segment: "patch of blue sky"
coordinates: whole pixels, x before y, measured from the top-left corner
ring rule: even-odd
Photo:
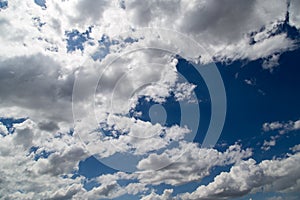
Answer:
[[[30,148],[29,153],[29,154],[34,153],[34,160],[36,161],[40,159],[41,158],[45,158],[45,159],[49,157],[53,152],[50,152],[43,150],[39,153],[36,153],[39,148],[40,147],[36,147],[34,146]]]
[[[126,186],[131,183],[136,183],[140,182],[136,179],[129,179],[131,180],[127,179],[121,179],[117,180],[117,183],[122,187]]]
[[[112,199],[115,200],[140,200],[141,198],[140,199],[139,195],[126,194],[124,195],[123,195],[119,197]]]
[[[265,159],[270,159],[275,157],[281,159],[279,158],[284,158],[286,157],[288,152],[292,154],[291,148],[296,145],[299,144],[300,139],[299,138],[300,131],[296,131],[288,133],[287,133],[283,135],[278,135],[278,133],[275,135],[279,138],[275,139],[276,143],[274,146],[270,146],[270,149],[266,150],[261,149],[262,144],[256,147],[258,148],[253,148],[254,156],[253,156],[257,162],[260,162]],[[271,139],[269,134],[266,134],[261,142],[263,144],[265,140],[270,141]]]
[[[26,118],[16,118],[18,119],[10,118],[0,118],[0,122],[2,122],[2,123],[7,129],[10,134],[12,134],[13,133],[15,129],[14,129],[13,125],[16,124],[22,123],[28,119]]]
[[[34,0],[35,4],[36,4],[42,8],[45,9],[47,8],[46,4],[46,0]]]
[[[83,188],[87,190],[88,191],[92,190],[93,188],[98,187],[100,186],[100,182],[99,184],[96,180],[85,180],[83,183]]]
[[[71,136],[73,136],[74,132],[74,129],[72,127],[67,134]]]
[[[91,156],[86,159],[82,161],[80,161],[79,165],[78,174],[90,179],[93,178],[100,176],[104,174],[112,174],[118,172],[118,170],[113,169],[105,165],[94,157],[95,156]]]
[[[167,115],[166,123],[161,125],[167,126],[165,127],[170,127],[174,125],[180,125],[181,114],[180,113],[180,106],[178,102],[175,99],[174,95],[171,94],[170,96],[166,98],[165,103],[164,101],[161,105],[165,108]],[[138,100],[138,102],[135,108],[129,111],[129,116],[144,121],[151,122],[151,119],[149,115],[150,108],[157,103],[150,99],[144,96],[140,96]],[[135,113],[140,113],[140,115],[136,115]]]
[[[3,9],[6,9],[8,6],[8,1],[6,0],[0,0],[0,12],[2,8]]]
[[[133,43],[138,42],[138,39],[129,37],[128,37],[124,39],[124,42],[127,43]]]
[[[191,63],[190,63],[186,60],[182,58],[178,58],[178,63],[176,66],[177,70],[188,82],[189,83],[197,86],[194,90],[196,96],[198,100],[198,105],[200,112],[200,118],[196,137],[194,138],[194,142],[201,143],[202,143],[203,140],[208,129],[211,117],[211,105],[210,96],[207,85],[206,84],[203,78]]]
[[[259,60],[251,62],[245,63],[241,61],[234,62],[227,67],[222,65],[222,63],[218,63],[220,71],[222,75],[227,95],[227,115],[224,128],[219,141],[224,141],[228,144],[233,144],[238,141],[245,147],[253,148],[254,158],[258,161],[265,159],[270,159],[274,155],[283,153],[299,141],[299,136],[295,135],[290,139],[279,141],[280,146],[273,148],[272,153],[268,152],[262,153],[261,146],[265,140],[269,140],[271,135],[278,134],[274,132],[262,133],[262,126],[265,122],[299,120],[300,106],[299,108],[300,96],[299,90],[300,80],[298,76],[300,72],[298,64],[300,49],[294,51],[283,53],[280,58],[279,62],[280,66],[274,69],[272,73],[261,68],[263,60]],[[244,82],[245,79],[250,79],[255,77],[255,85],[249,85]],[[264,93],[259,93],[261,89]],[[278,152],[274,152],[276,148]]]
[[[67,52],[72,52],[76,50],[80,50],[83,51],[84,49],[84,43],[91,39],[90,34],[92,30],[92,27],[89,27],[85,32],[81,33],[77,30],[75,29],[71,31],[66,31],[65,34],[67,37]]]
[[[114,129],[114,125],[113,127],[108,127],[110,126],[106,123],[104,122],[99,124],[100,127],[99,127],[98,131],[102,133],[104,137],[111,137],[117,139],[122,135],[126,135],[129,133],[126,131],[121,132],[118,130]]]
[[[36,153],[36,151],[40,148],[36,146],[32,146],[29,150],[29,153]]]
[[[100,186],[100,184],[96,181],[92,179],[102,175],[111,174],[118,172],[118,170],[116,170],[107,166],[98,160],[93,156],[90,156],[90,157],[82,161],[80,161],[78,171],[73,175],[79,176],[83,176],[87,179],[84,183],[84,187],[86,190],[90,190],[96,187]],[[116,181],[122,186],[126,186],[130,183],[134,183],[138,181],[136,180],[120,180]]]
[[[105,58],[110,52],[110,46],[113,45],[118,44],[118,41],[114,40],[111,41],[109,37],[110,36],[104,35],[103,34],[101,38],[98,42],[99,48],[92,56],[93,59],[96,60],[101,60]]]

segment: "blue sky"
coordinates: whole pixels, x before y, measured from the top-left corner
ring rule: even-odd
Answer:
[[[299,0],[242,2],[236,0],[229,0],[225,2],[200,0],[164,1],[160,0],[142,1],[99,1],[87,0],[65,1],[35,0],[18,2],[13,0],[0,1],[0,199],[155,199],[160,200],[209,199],[266,200],[299,199],[300,177],[300,106],[299,80],[300,44],[300,29]]]

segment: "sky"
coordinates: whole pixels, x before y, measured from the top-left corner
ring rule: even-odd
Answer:
[[[225,0],[151,0],[147,1],[131,0],[27,0],[23,1],[9,0],[0,0],[0,199],[48,199],[185,200],[189,199],[206,200],[230,199],[243,200],[296,200],[300,198],[300,86],[300,0],[261,0],[253,1]]]

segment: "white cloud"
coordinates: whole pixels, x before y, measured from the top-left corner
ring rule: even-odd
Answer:
[[[215,177],[214,181],[210,183],[206,186],[202,186],[198,187],[195,191],[189,194],[187,193],[182,195],[182,199],[230,199],[236,197],[242,196],[259,189],[260,188],[264,188],[264,191],[280,191],[284,192],[289,191],[296,191],[299,186],[300,173],[299,172],[298,167],[300,163],[299,158],[300,154],[296,154],[287,158],[274,160],[265,160],[258,164],[252,159],[238,163],[231,168],[229,172],[223,172]]]
[[[300,6],[300,2],[296,0],[291,0],[290,3],[289,12],[290,18],[289,20],[291,25],[297,27],[295,28],[300,29],[300,16],[299,12]]]
[[[149,195],[145,196],[142,197],[141,200],[170,200],[174,199],[172,197],[173,189],[167,189],[165,190],[164,190],[163,194],[159,195],[152,191]]]
[[[131,181],[136,179],[137,175],[133,173],[134,174],[127,174],[123,172],[117,172],[113,174],[108,174],[102,175],[93,179],[94,180],[100,184],[100,185],[91,189],[91,190],[84,193],[78,193],[74,199],[80,199],[84,198],[89,199],[103,199],[110,198],[108,199],[119,197],[125,194],[130,194],[135,195],[148,191],[146,184],[138,182],[134,183],[129,183],[124,186],[120,186],[118,183],[118,180],[127,180]]]
[[[284,21],[287,10],[287,4],[283,1],[259,1],[244,3],[233,0],[229,0],[223,3],[215,1],[179,1],[176,3],[169,1],[164,1],[155,0],[146,2],[134,1],[126,2],[126,10],[128,10],[132,22],[141,27],[149,26],[152,27],[160,27],[172,29],[183,33],[194,39],[198,42],[213,56],[220,60],[228,60],[245,59],[254,60],[260,58],[267,58],[275,53],[279,53],[294,48],[294,41],[287,39],[286,34],[281,34],[272,36],[271,34],[275,32],[278,24]],[[256,44],[250,44],[251,36],[252,33]],[[172,12],[166,16],[172,9]],[[263,27],[264,30],[260,31]]]
[[[174,95],[176,99],[176,100],[181,101],[186,100],[191,102],[196,101],[193,97],[192,95],[194,90],[196,87],[197,86],[192,84],[186,83],[178,83],[175,88],[174,91]]]
[[[279,59],[280,55],[273,54],[272,56],[271,56],[263,62],[262,67],[265,69],[270,69],[271,73],[272,71],[272,70],[274,67],[279,65]]]
[[[261,148],[262,150],[266,151],[270,149],[271,147],[276,145],[276,140],[283,134],[285,134],[289,132],[294,131],[300,130],[300,120],[296,120],[298,121],[279,122],[279,121],[274,122],[266,123],[263,124],[262,129],[265,132],[274,131],[278,131],[279,134],[275,135],[276,136],[271,136],[269,140],[264,140],[264,142]]]
[[[164,151],[162,154],[151,154],[146,158],[140,161],[137,166],[141,171],[139,178],[141,182],[149,183],[156,185],[156,184],[165,183],[173,185],[180,185],[189,182],[194,181],[198,181],[205,177],[209,175],[212,168],[216,166],[223,166],[235,163],[239,161],[252,155],[251,149],[241,150],[241,146],[237,145],[230,146],[224,153],[219,152],[213,149],[207,149],[199,148],[196,144],[190,143],[180,143],[180,147]]]
[[[267,132],[268,131],[279,129],[283,127],[283,124],[279,122],[273,122],[269,123],[264,123],[263,126],[263,131]]]
[[[94,179],[101,184],[89,191],[84,190],[82,183],[85,178],[79,177],[72,179],[72,171],[77,169],[79,161],[85,159],[87,155],[81,145],[73,136],[63,133],[59,137],[44,130],[37,130],[38,124],[29,119],[24,122],[15,126],[15,133],[0,137],[1,152],[0,155],[1,177],[0,188],[6,188],[0,192],[5,198],[24,199],[43,198],[58,199],[65,198],[79,199],[112,198],[119,197],[125,194],[130,194],[137,195],[148,191],[150,186],[165,183],[175,185],[182,184],[201,179],[210,174],[210,170],[216,166],[226,166],[231,164],[235,164],[227,176],[232,177],[231,174],[235,174],[234,178],[228,180],[238,181],[230,185],[238,184],[242,189],[252,187],[255,189],[256,185],[263,183],[268,190],[278,189],[287,192],[296,190],[294,183],[299,179],[299,175],[295,167],[298,166],[299,154],[292,155],[291,157],[280,160],[267,160],[257,164],[251,159],[247,161],[242,160],[252,155],[250,150],[242,150],[239,145],[235,145],[231,146],[223,153],[213,149],[201,149],[196,144],[188,143],[182,143],[179,149],[174,148],[157,155],[153,154],[139,163],[139,167],[141,171],[130,174],[119,172],[112,174],[103,175]],[[148,195],[143,196],[144,199],[150,198],[163,199],[172,199],[172,190],[166,190],[162,195],[158,195],[153,192]],[[157,171],[151,171],[151,166],[160,164],[156,161],[163,162],[164,158],[172,164]],[[37,160],[33,160],[35,156],[40,154],[42,150],[52,153],[46,158],[41,157]],[[17,138],[23,133],[32,135],[24,144]],[[118,180],[139,180],[135,183],[130,183],[124,186],[118,185]],[[37,151],[29,153],[30,144],[39,147]],[[17,171],[10,166],[19,166]],[[269,187],[270,181],[273,181],[273,185]],[[23,185],[19,185],[18,181],[22,181]],[[233,191],[234,194],[240,194],[240,192]],[[225,176],[221,172],[220,177]],[[215,181],[221,179],[217,177]],[[15,144],[13,149],[10,147]],[[158,159],[152,159],[153,156]],[[47,188],[46,192],[43,188]],[[256,176],[259,174],[263,176]],[[212,185],[217,184],[213,182]]]
[[[296,145],[293,147],[289,149],[293,151],[293,152],[297,152],[300,151],[300,144]]]
[[[73,5],[75,4],[75,12],[72,14],[75,14],[75,16],[69,16],[71,23],[80,24],[96,24],[94,23],[100,24],[103,13],[105,10],[105,9],[109,7],[110,1],[102,1],[84,0],[80,0],[75,3],[72,3]]]
[[[0,134],[1,134],[7,135],[8,133],[8,129],[7,131],[6,125],[5,127],[1,121],[0,123]]]
[[[289,132],[291,131],[295,131],[300,130],[300,120],[296,120],[298,121],[279,122],[279,121],[268,123],[264,123],[262,128],[264,132],[273,131],[278,130],[280,134],[284,134]]]
[[[0,180],[0,192],[2,198],[13,199],[40,199],[49,198],[52,196],[56,196],[60,193],[59,190],[64,190],[64,194],[68,196],[75,193],[73,192],[78,189],[83,187],[81,183],[82,179],[81,177],[73,179],[69,175],[76,167],[78,163],[83,157],[77,154],[72,153],[74,148],[80,149],[80,145],[69,146],[75,139],[71,136],[67,136],[68,138],[62,138],[56,142],[54,140],[55,135],[42,131],[38,131],[36,123],[29,119],[22,123],[14,125],[15,129],[15,132],[0,138],[1,153],[0,154],[0,168],[1,173]],[[49,156],[49,160],[41,157],[36,161],[34,156],[39,156],[39,150],[31,152],[31,145],[53,153]],[[51,164],[53,164],[55,160],[60,162],[51,169]],[[60,151],[65,152],[60,149],[65,149],[66,154],[58,155]],[[41,165],[39,164],[43,160],[49,165]],[[52,155],[57,159],[51,159]],[[48,147],[42,143],[48,144]],[[64,179],[63,175],[67,175]]]
[[[260,148],[266,151],[270,149],[271,147],[276,145],[276,139],[279,137],[271,137],[271,140],[267,141],[268,140],[264,140],[263,146]]]
[[[275,53],[279,53],[294,48],[294,42],[288,39],[285,34],[271,36],[275,32],[278,24],[284,20],[287,9],[286,2],[278,0],[275,3],[271,1],[260,1],[241,3],[235,0],[228,0],[221,4],[216,1],[164,1],[156,0],[144,2],[134,1],[125,1],[125,9],[120,8],[119,1],[104,1],[98,2],[77,0],[75,1],[63,1],[59,3],[52,1],[47,1],[47,9],[42,9],[33,2],[24,2],[10,1],[9,6],[5,11],[5,16],[0,24],[2,32],[1,43],[6,46],[6,51],[1,51],[1,55],[8,57],[33,54],[40,52],[50,55],[69,66],[78,64],[88,57],[87,53],[75,52],[70,55],[66,53],[66,42],[64,33],[73,29],[77,29],[82,32],[93,26],[90,40],[95,43],[105,34],[113,36],[136,27],[161,27],[184,33],[201,44],[212,55],[221,60],[228,59],[248,59],[267,58]],[[292,1],[290,6],[291,20],[295,18],[293,12],[297,5],[296,1]],[[252,33],[256,44],[249,45]],[[37,27],[36,19],[43,23],[42,27]],[[49,50],[57,49],[57,53]],[[260,31],[264,27],[266,28]]]

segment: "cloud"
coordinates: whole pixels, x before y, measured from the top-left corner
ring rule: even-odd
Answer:
[[[114,193],[116,190],[118,186],[119,185],[115,182],[114,182],[103,186],[102,186],[92,189],[93,190],[89,193],[92,193],[94,195],[106,197],[111,196],[111,193]]]
[[[235,188],[228,188],[229,192],[221,195],[240,195],[257,187],[257,183],[252,180],[256,172],[268,179],[261,181],[275,180],[276,189],[290,190],[283,176],[276,180],[269,172],[265,164],[242,160],[252,155],[250,150],[242,150],[240,146],[234,145],[224,152],[220,152],[214,149],[201,149],[195,144],[182,142],[189,129],[175,126],[168,128],[117,115],[125,113],[137,103],[137,94],[128,105],[128,97],[144,83],[156,82],[138,92],[158,102],[163,102],[170,94],[170,90],[175,90],[177,100],[189,99],[194,86],[186,84],[177,84],[178,76],[176,69],[177,60],[175,55],[184,55],[188,61],[210,62],[212,56],[216,61],[265,59],[262,67],[270,69],[277,64],[280,54],[296,48],[296,42],[279,29],[288,11],[290,15],[289,24],[299,29],[298,1],[291,1],[289,11],[285,1],[264,1],[242,2],[235,0],[227,0],[222,3],[215,1],[190,1],[186,0],[166,1],[159,0],[143,1],[94,1],[90,0],[62,1],[46,1],[46,6],[42,9],[32,1],[18,1],[10,0],[6,9],[1,8],[0,30],[0,117],[27,118],[25,122],[14,125],[15,132],[9,135],[5,126],[0,122],[0,193],[4,199],[53,199],[112,198],[128,193],[136,195],[147,190],[147,185],[164,183],[177,185],[200,179],[208,175],[213,167],[235,164],[231,171],[220,175],[220,183],[213,183],[200,189],[210,196],[213,188],[221,187],[224,179],[239,185]],[[92,153],[96,152],[102,157],[107,157],[117,152],[131,152],[135,155],[145,156],[136,166],[143,173],[130,175],[126,174],[118,174],[109,181],[105,180],[105,176],[97,177],[100,185],[87,192],[83,187],[84,177],[73,177],[80,161],[90,156],[84,147],[89,147]],[[82,42],[82,50],[68,51],[67,32],[85,33],[88,29],[86,40]],[[264,124],[265,131],[276,130],[286,132],[300,129],[300,122],[284,122]],[[97,130],[99,122],[105,122],[114,132],[129,131],[118,138],[106,138]],[[176,40],[175,32],[182,33],[203,46],[209,55],[204,54],[202,50],[195,49],[185,39]],[[265,161],[277,171],[290,163],[299,154],[283,160]],[[142,198],[166,199],[171,197],[172,190],[165,190],[161,196],[153,193]],[[81,76],[79,98],[72,101],[73,84]],[[72,103],[81,117],[81,123],[77,123],[72,133],[73,124]],[[106,35],[109,43],[97,60],[93,60],[104,45],[99,41]],[[128,180],[139,181],[121,187],[116,180],[124,178]],[[145,27],[162,27],[165,31],[151,30],[138,32],[137,29]],[[235,170],[247,174],[240,177],[239,182],[231,177]],[[156,135],[148,140],[138,140],[131,135],[142,137],[148,134]],[[171,52],[147,50],[143,47],[155,47],[159,49],[171,49]],[[93,87],[102,71],[101,87]],[[105,67],[116,57],[120,57],[106,72]],[[170,139],[180,144],[178,148],[171,148]],[[293,174],[290,180],[295,181],[295,172],[287,170],[287,177]],[[99,118],[96,124],[91,123],[94,119],[94,110]],[[114,97],[114,110],[111,109],[112,90]],[[144,49],[128,54],[122,54],[138,48]],[[167,166],[155,172],[152,169]],[[82,136],[83,140],[79,141],[76,134]],[[166,137],[158,136],[162,131]],[[94,99],[94,93],[89,90],[97,91]],[[198,195],[197,191],[189,195]],[[160,148],[160,153],[154,152]],[[298,147],[292,149],[297,152]],[[114,147],[120,146],[121,150]]]
[[[117,38],[117,30],[126,30],[133,36],[132,28],[146,26],[169,28],[183,33],[202,44],[217,59],[251,59],[266,58],[280,52],[294,48],[294,42],[286,37],[286,33],[271,35],[276,29],[276,25],[285,19],[286,5],[282,0],[271,6],[269,2],[253,2],[246,4],[251,8],[241,12],[245,5],[231,0],[221,6],[214,1],[210,2],[203,1],[197,2],[180,1],[176,3],[169,1],[159,1],[139,2],[135,1],[125,2],[124,9],[120,8],[118,3],[83,1],[65,1],[58,3],[47,1],[47,9],[41,9],[32,2],[18,4],[12,1],[6,10],[6,14],[0,24],[3,31],[2,44],[6,47],[6,51],[1,51],[2,86],[1,90],[3,105],[0,113],[4,116],[10,114],[28,116],[35,120],[41,116],[51,122],[55,123],[59,126],[61,121],[72,121],[70,100],[75,77],[73,73],[78,72],[79,64],[86,60],[91,59],[91,55],[99,46],[89,44],[96,44],[105,34],[110,38]],[[159,82],[155,87],[148,87],[143,90],[145,94],[150,95],[158,101],[169,95],[169,90],[177,78],[174,68],[176,63],[172,56],[153,51],[148,53],[138,52],[121,60],[111,67],[113,71],[105,73],[103,81],[106,91],[102,90],[97,97],[101,97],[98,102],[103,104],[103,99],[109,100],[107,91],[113,88],[121,76],[129,73],[127,66],[142,65],[142,71],[137,69],[133,71],[115,91],[115,104],[122,112],[126,105],[128,92],[137,87],[139,82],[146,80]],[[187,54],[192,53],[191,59],[197,57],[199,52],[188,52],[188,45],[178,45],[173,42],[158,40],[146,33],[138,38],[134,44],[125,44],[119,39],[116,45],[111,41],[107,57],[120,55],[123,50],[155,43],[177,49],[174,53],[182,52]],[[88,27],[93,27],[88,39],[83,45],[85,50],[67,53],[67,46],[64,33],[75,29],[81,32],[87,31]],[[84,69],[91,75],[86,77],[87,84],[81,87],[89,87],[90,80],[97,79],[97,71],[110,60],[109,59],[101,61],[97,69],[89,68]],[[155,62],[161,64],[155,71],[153,66],[143,65],[145,62],[154,61],[157,56]],[[250,45],[248,39],[253,31],[255,43]],[[102,105],[106,109],[98,111],[103,114],[108,107]],[[21,18],[15,17],[15,13],[20,13]],[[79,106],[87,108],[85,102]],[[39,98],[33,98],[33,94],[39,96]],[[264,31],[257,31],[265,26]],[[187,94],[190,88],[185,87]],[[237,12],[227,12],[232,9]],[[7,100],[13,98],[13,103]],[[57,52],[50,50],[57,48]],[[79,76],[86,74],[79,72]],[[23,67],[25,62],[27,67]],[[91,112],[88,108],[86,112]],[[161,67],[165,67],[162,71]]]
[[[94,182],[95,181],[100,184],[100,185],[93,188],[85,193],[81,194],[78,194],[76,198],[80,199],[84,198],[89,199],[93,199],[114,198],[119,197],[126,194],[137,195],[143,192],[149,191],[148,190],[146,186],[146,184],[138,182],[134,182],[137,176],[136,174],[127,174],[123,172],[117,172],[113,174],[107,174],[94,178]],[[124,185],[122,186],[117,182],[121,180],[125,181],[129,181]]]
[[[71,98],[73,83],[73,72],[62,68],[53,58],[40,54],[23,56],[5,59],[0,62],[1,80],[0,92],[1,94],[1,101],[0,116],[6,118],[29,118],[37,124],[32,128],[32,131],[53,132],[54,135],[58,131],[66,132],[70,130],[73,124],[71,105]],[[15,139],[17,143],[25,143],[29,146],[32,134],[27,131],[28,135],[21,133],[17,128],[16,135],[20,135],[20,139]]]
[[[289,149],[293,151],[293,152],[297,152],[300,151],[300,144],[296,145],[293,147]]]
[[[26,121],[20,124],[16,124],[14,127],[16,128],[15,134],[14,132],[13,142],[18,145],[23,145],[25,149],[27,149],[32,146],[32,142],[34,138],[34,134],[35,124],[30,120],[26,120]]]
[[[251,192],[254,192],[262,187],[264,191],[280,191],[284,192],[289,191],[296,191],[299,186],[299,182],[300,176],[298,168],[299,164],[299,155],[298,153],[284,159],[264,160],[257,164],[255,160],[251,159],[238,163],[231,168],[229,172],[223,172],[216,176],[213,182],[210,183],[206,186],[200,186],[194,192],[181,195],[182,199],[229,199],[246,195]]]
[[[84,159],[88,156],[87,155],[84,149],[80,147],[73,146],[68,149],[67,149],[63,152],[57,152],[53,153],[46,159],[40,159],[34,164],[33,169],[37,169],[37,173],[40,174],[50,174],[54,176],[65,174],[74,170],[77,168],[79,161]]]
[[[39,129],[44,130],[50,132],[52,132],[58,130],[59,128],[57,124],[58,123],[56,123],[52,121],[48,122],[40,122],[38,125]]]
[[[289,13],[290,18],[289,20],[291,25],[297,27],[295,28],[300,29],[300,15],[298,11],[300,7],[300,5],[299,1],[295,0],[291,0],[290,2]]]
[[[277,66],[279,65],[279,61],[280,55],[276,54],[274,54],[271,56],[263,62],[262,67],[265,69],[270,69],[272,73],[272,69]]]
[[[6,52],[0,52],[6,57],[11,57],[17,55],[26,55],[41,52],[54,56],[62,62],[75,64],[78,60],[82,61],[88,57],[90,44],[95,44],[104,35],[112,36],[141,27],[160,27],[180,32],[195,40],[205,48],[210,54],[218,60],[228,60],[245,59],[254,60],[260,58],[269,59],[285,51],[294,49],[296,44],[293,40],[287,38],[286,34],[278,33],[279,26],[285,19],[288,7],[286,1],[259,1],[244,3],[234,0],[227,0],[223,3],[212,1],[168,1],[154,0],[145,2],[133,1],[124,1],[123,5],[124,9],[119,6],[119,1],[104,1],[98,2],[77,0],[59,2],[47,1],[47,9],[41,9],[33,3],[23,3],[10,2],[10,6],[5,10],[6,14],[1,23],[1,28],[3,34],[2,41],[7,47]],[[66,53],[65,32],[75,30],[85,32],[89,27],[93,27],[88,41],[84,44],[86,51],[72,53],[72,57]],[[295,24],[297,14],[293,10],[297,10],[297,1],[291,1],[290,10],[290,18],[291,24]],[[20,13],[22,18],[15,17],[15,13]],[[42,27],[36,22],[42,22]],[[270,61],[268,67],[272,66]]]
[[[260,148],[266,151],[270,149],[271,147],[276,145],[276,139],[279,137],[274,136],[276,137],[272,136],[270,141],[264,140],[263,146]]]
[[[264,132],[273,131],[279,131],[280,134],[284,134],[289,132],[291,131],[295,131],[300,130],[300,120],[296,120],[298,121],[279,122],[279,121],[268,123],[264,123],[262,128]]]
[[[94,178],[100,185],[95,187],[89,191],[84,190],[82,183],[87,180],[83,177],[72,178],[73,174],[72,171],[77,169],[79,161],[85,159],[87,155],[81,145],[73,136],[66,133],[59,135],[52,134],[44,130],[37,130],[38,124],[29,119],[24,122],[15,126],[15,133],[0,137],[0,141],[1,151],[0,155],[1,167],[0,186],[6,190],[0,190],[2,195],[6,198],[23,199],[43,198],[56,199],[64,199],[68,198],[77,199],[113,198],[128,194],[138,195],[144,192],[149,191],[149,187],[162,183],[177,185],[200,180],[204,177],[210,175],[211,169],[217,166],[226,166],[234,164],[229,172],[224,172],[217,176],[214,182],[210,183],[206,192],[202,194],[213,195],[212,199],[216,199],[215,193],[208,189],[212,188],[222,187],[230,185],[230,193],[220,193],[220,198],[229,195],[238,196],[253,190],[262,184],[267,190],[278,190],[286,192],[297,190],[295,184],[299,178],[299,176],[296,166],[298,166],[299,154],[291,155],[290,157],[279,160],[266,160],[257,164],[253,159],[245,160],[253,154],[250,149],[244,150],[238,145],[231,145],[225,152],[220,152],[214,149],[201,149],[196,144],[188,143],[181,143],[181,147],[167,150],[161,154],[153,154],[143,160],[139,163],[139,172],[129,174],[122,172],[104,175]],[[166,190],[162,195],[155,194],[155,191],[140,198],[172,199],[172,190]],[[171,165],[156,171],[151,171],[152,165],[160,165],[156,161],[163,162],[164,160],[171,161]],[[23,143],[18,139],[19,134],[31,134],[31,137]],[[189,195],[188,200],[198,194],[198,189],[193,193],[181,196]],[[128,180],[129,182],[125,185],[119,185],[118,180]],[[30,144],[39,147],[36,151],[30,150]],[[42,149],[50,153],[48,156],[41,156]],[[19,166],[17,171],[10,166],[16,166],[21,162],[23,166]],[[218,181],[223,179],[230,181],[230,184],[225,181]],[[22,181],[22,185],[18,185],[18,181]],[[13,143],[15,147],[11,149]],[[214,192],[219,190],[212,189]],[[43,188],[47,188],[46,192]]]
[[[8,133],[8,129],[7,131],[6,125],[5,127],[1,121],[0,124],[0,134],[7,135]]]
[[[14,132],[0,137],[0,146],[1,150],[0,155],[0,189],[1,197],[9,199],[42,199],[63,196],[69,197],[83,190],[82,177],[72,178],[72,171],[77,169],[79,161],[87,157],[87,155],[81,144],[72,136],[65,133],[61,133],[60,137],[53,133],[38,129],[38,123],[28,119],[23,122],[18,124],[14,124]]]
[[[265,151],[266,151],[270,149],[271,147],[276,145],[276,142],[279,137],[283,134],[290,133],[288,132],[300,130],[300,120],[296,120],[298,121],[279,122],[279,121],[274,122],[266,123],[263,124],[262,129],[265,132],[274,131],[278,131],[279,134],[270,137],[269,142],[268,140],[264,140],[263,146],[260,148]]]
[[[101,1],[85,0],[81,0],[76,2],[76,15],[74,18],[70,18],[73,23],[75,23],[74,22],[79,24],[83,22],[85,23],[89,23],[93,24],[96,23],[100,23],[102,15],[105,10],[105,9],[109,7],[109,1]]]
[[[222,3],[215,1],[179,1],[176,3],[169,1],[154,0],[145,2],[133,1],[126,2],[126,10],[128,10],[132,22],[141,27],[149,26],[152,27],[163,27],[178,31],[183,33],[194,39],[206,49],[212,56],[221,61],[242,59],[255,60],[259,58],[267,58],[270,56],[274,57],[274,53],[279,53],[294,48],[294,42],[287,38],[286,34],[274,34],[278,28],[279,24],[283,23],[287,10],[287,4],[283,1],[276,1],[276,3],[269,1],[259,1],[244,3],[234,0],[228,0]],[[265,67],[274,65],[276,62],[270,62],[264,64]],[[254,43],[249,42],[253,39]],[[172,9],[172,12],[166,16]]]
[[[82,193],[86,192],[85,191],[82,186],[81,184],[73,184],[64,188],[61,188],[56,191],[55,192],[50,198],[47,199],[51,200],[57,200],[72,199],[76,199],[76,195]]]
[[[138,163],[138,169],[142,172],[139,176],[140,181],[145,183],[157,185],[163,183],[174,185],[180,185],[189,182],[194,181],[198,181],[205,177],[209,175],[212,168],[218,166],[224,166],[232,164],[237,162],[252,155],[251,149],[244,150],[243,151],[239,145],[234,145],[229,147],[225,152],[221,153],[216,150],[212,149],[199,148],[196,144],[190,143],[180,143],[180,147],[164,151],[162,154],[151,154],[146,158],[142,160]],[[158,169],[160,170],[151,171],[154,169]]]
[[[162,195],[159,195],[154,192],[152,192],[148,195],[141,198],[141,200],[169,200],[173,199],[172,197],[173,189],[167,189],[165,190],[164,190]]]

